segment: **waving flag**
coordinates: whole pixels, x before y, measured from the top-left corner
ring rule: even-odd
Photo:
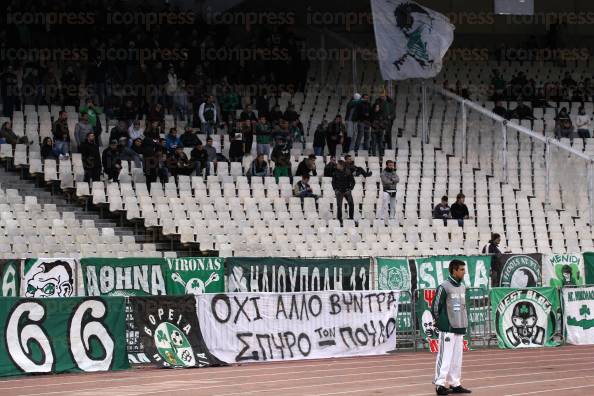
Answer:
[[[442,65],[442,59],[453,41],[454,26],[450,23],[447,17],[435,11],[422,6],[413,1],[403,0],[371,0],[378,58],[383,80],[401,80],[411,78],[432,78],[440,72]]]

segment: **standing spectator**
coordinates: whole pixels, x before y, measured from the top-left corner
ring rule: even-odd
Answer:
[[[335,156],[331,156],[329,161],[324,168],[324,177],[333,177],[334,173],[336,172],[337,166],[336,158]]]
[[[443,196],[440,203],[435,206],[433,210],[433,219],[443,219],[445,226],[447,223],[447,219],[448,219],[452,218],[450,212],[451,211],[450,207],[448,203],[448,198],[447,196]]]
[[[304,198],[311,197],[317,200],[318,196],[314,194],[311,187],[309,184],[310,175],[305,174],[301,176],[301,180],[296,183],[294,187],[294,191],[293,192],[295,197],[299,197],[302,201]]]
[[[590,124],[591,120],[589,115],[586,115],[585,109],[583,106],[579,106],[578,115],[576,119],[576,123],[577,131],[578,135],[583,139],[591,137],[590,132]]]
[[[58,160],[60,154],[59,154],[54,146],[51,138],[50,137],[46,137],[45,139],[44,137],[41,147],[41,159],[44,160],[49,159]]]
[[[86,113],[88,117],[87,119],[94,133],[97,144],[101,145],[101,124],[99,120],[99,116],[103,111],[100,107],[96,106],[93,99],[89,97],[86,101],[86,105],[80,109],[80,113]]]
[[[290,129],[291,141],[294,142],[298,142],[302,143],[303,149],[305,146],[305,136],[302,128],[300,123],[297,121],[292,121],[291,124]]]
[[[488,244],[483,247],[482,252],[484,254],[492,254],[496,255],[502,253],[499,248],[499,245],[501,241],[501,237],[499,233],[494,233],[491,235],[491,239]]]
[[[166,105],[167,109],[171,112],[173,105],[174,96],[178,88],[178,81],[174,66],[171,63],[169,66],[165,84],[166,101]]]
[[[376,103],[373,107],[370,118],[371,130],[371,145],[369,149],[369,154],[373,156],[377,155],[383,157],[384,153],[384,132],[386,125],[386,120],[382,109],[379,103]]]
[[[378,219],[384,220],[389,208],[389,219],[395,219],[396,211],[396,204],[397,184],[399,181],[399,177],[396,173],[395,162],[389,159],[386,163],[386,167],[382,172],[380,177],[381,179],[383,189],[382,198]]]
[[[215,128],[217,120],[217,113],[216,106],[214,102],[214,96],[208,94],[207,100],[200,105],[199,110],[199,116],[201,123],[201,132],[208,135],[215,133]]]
[[[505,119],[509,119],[508,113],[507,109],[503,106],[503,102],[501,101],[497,101],[492,111],[496,114]]]
[[[120,118],[126,121],[126,123],[130,125],[134,123],[138,119],[139,111],[137,106],[132,99],[127,99],[124,104],[120,112]]]
[[[276,129],[272,131],[272,136],[276,143],[281,142],[288,145],[289,149],[292,148],[292,141],[293,137],[289,129],[289,125],[287,121],[283,119],[281,119]]]
[[[140,120],[134,120],[132,124],[129,128],[128,130],[128,134],[130,141],[134,141],[137,139],[144,139],[144,128],[141,127],[141,123]]]
[[[194,164],[194,168],[197,176],[202,176],[205,169],[206,169],[208,161],[208,154],[206,150],[205,150],[201,141],[199,141],[195,147],[191,152],[191,160]]]
[[[180,136],[181,143],[182,143],[184,147],[196,147],[196,146],[200,140],[194,131],[190,126],[186,126],[185,129],[184,133]]]
[[[264,177],[269,176],[269,170],[268,163],[264,159],[264,155],[260,152],[252,162],[247,172],[247,177],[255,177],[253,176]]]
[[[222,119],[227,120],[231,114],[235,119],[235,111],[240,108],[241,101],[238,95],[234,92],[233,92],[229,86],[225,86],[223,89],[223,95],[219,99],[222,115]]]
[[[260,114],[259,121],[255,126],[257,149],[257,154],[263,154],[269,157],[270,153],[270,146],[271,132],[271,128],[266,119],[266,116]]]
[[[182,145],[181,140],[177,135],[177,131],[176,128],[170,128],[169,134],[166,136],[165,143],[165,147],[168,153],[173,153],[177,147]]]
[[[282,159],[288,164],[290,160],[290,150],[289,146],[283,138],[277,138],[277,143],[272,151],[271,156],[271,160],[277,163]]]
[[[230,161],[233,162],[241,162],[243,158],[244,154],[244,142],[243,137],[241,133],[236,133],[233,139],[230,143],[229,153]]]
[[[208,136],[207,139],[205,148],[204,148],[207,153],[206,175],[210,175],[210,164],[212,163],[216,170],[217,160],[217,153],[216,149],[213,145],[213,141],[212,137]]]
[[[129,137],[128,132],[128,126],[124,120],[119,120],[116,126],[114,126],[110,132],[110,134],[109,138],[110,142],[113,140],[119,141],[119,139],[123,137],[127,138]]]
[[[80,115],[79,122],[76,124],[74,133],[76,141],[80,152],[80,147],[82,143],[86,141],[89,133],[93,132],[92,126],[89,122],[89,118],[88,113],[83,113]]]
[[[392,149],[392,129],[395,118],[395,105],[393,100],[383,92],[375,103],[379,103],[386,122],[384,136],[385,134],[385,139],[384,143],[388,149]]]
[[[188,93],[186,89],[186,85],[184,81],[180,81],[178,88],[175,92],[173,99],[173,102],[177,119],[185,122],[188,116],[189,112],[189,106]]]
[[[310,154],[307,158],[303,159],[299,164],[296,171],[295,176],[310,175],[317,176],[317,173],[315,163],[316,159],[316,155]]]
[[[243,149],[245,153],[251,153],[253,144],[254,130],[254,125],[249,121],[241,121],[241,130],[242,140],[244,145],[244,149]]]
[[[268,117],[268,114],[270,110],[270,97],[268,94],[266,89],[263,89],[261,93],[261,94],[256,97],[256,108],[258,112],[259,117],[263,116]]]
[[[273,109],[270,113],[269,117],[270,121],[273,125],[278,125],[283,117],[283,114],[280,108],[280,106],[278,103],[274,105]]]
[[[341,160],[337,164],[337,168],[332,178],[332,185],[335,192],[337,203],[337,218],[342,223],[342,211],[343,199],[346,199],[349,209],[349,219],[354,219],[354,203],[352,195],[352,190],[355,185],[355,180],[352,174],[347,170],[345,162]]]
[[[164,121],[165,119],[165,112],[161,103],[155,103],[150,110],[148,116],[148,122],[154,127],[160,127],[161,131],[165,125]]]
[[[358,120],[357,124],[355,144],[354,150],[357,151],[359,150],[361,143],[362,138],[363,140],[363,149],[366,150],[369,148],[369,134],[371,115],[371,106],[369,100],[369,96],[366,94],[364,94],[361,101],[358,105],[357,116]]]
[[[254,124],[257,122],[257,118],[255,113],[252,109],[252,106],[249,104],[247,104],[240,114],[240,121],[247,121]]]
[[[119,174],[122,168],[121,161],[119,156],[118,141],[116,140],[111,140],[109,146],[103,151],[102,158],[103,169],[105,174],[107,174],[109,180],[117,182],[119,177]]]
[[[18,136],[12,129],[12,125],[10,121],[7,121],[2,124],[0,131],[0,138],[5,139],[6,143],[10,143],[13,147],[17,144],[29,144],[28,138],[25,136]]]
[[[336,146],[342,142],[344,152],[349,152],[350,138],[347,137],[346,128],[342,120],[341,115],[336,115],[335,119],[328,126],[326,135],[329,155],[336,156]]]
[[[324,148],[326,144],[327,130],[327,124],[326,120],[323,120],[320,125],[318,125],[314,134],[313,145],[314,152],[316,156],[324,156]]]
[[[82,142],[79,148],[82,158],[84,173],[84,182],[100,181],[102,161],[97,142],[95,140],[95,135],[92,131],[87,134],[86,140]]]
[[[350,144],[353,138],[356,137],[357,131],[357,126],[359,119],[359,105],[361,101],[361,96],[359,93],[355,93],[352,99],[348,102],[346,110],[346,133],[343,145],[343,152],[348,153],[350,150]]]
[[[142,154],[144,162],[144,166],[143,167],[146,179],[147,185],[150,187],[151,182],[156,182],[158,174],[159,164],[159,157],[157,153],[158,138],[151,138],[147,136],[142,143]]]
[[[57,150],[64,155],[67,155],[70,151],[69,142],[70,144],[70,137],[67,119],[67,112],[62,110],[59,113],[58,119],[54,122],[52,129],[52,133],[54,138],[54,144]]]
[[[465,198],[464,194],[460,193],[456,196],[456,201],[451,207],[450,213],[452,218],[458,220],[459,227],[464,225],[464,220],[470,219],[468,207],[465,204]]]

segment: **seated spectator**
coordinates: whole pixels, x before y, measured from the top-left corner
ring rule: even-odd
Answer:
[[[194,131],[190,126],[186,126],[184,132],[180,137],[181,144],[185,147],[196,147],[196,146],[200,140],[197,135]]]
[[[317,177],[317,173],[315,163],[316,159],[316,155],[310,154],[307,158],[303,159],[299,164],[296,171],[295,176],[312,175]]]
[[[7,121],[2,124],[0,131],[0,138],[3,138],[7,143],[12,145],[13,147],[17,144],[29,144],[28,138],[25,136],[17,136],[12,129],[12,125],[10,121]]]
[[[324,148],[326,144],[327,134],[327,128],[328,128],[326,120],[323,120],[320,125],[318,125],[314,134],[313,145],[314,152],[316,156],[324,156]]]
[[[324,169],[324,177],[333,177],[334,173],[336,172],[337,166],[336,158],[333,156],[331,156],[329,161],[326,165]]]
[[[498,101],[495,103],[495,107],[493,108],[493,112],[503,118],[508,119],[508,112],[506,108],[504,107],[502,102],[500,101]]]
[[[367,172],[362,168],[361,167],[357,167],[354,163],[354,161],[351,155],[346,155],[345,158],[345,162],[346,168],[353,176],[354,177],[360,176],[369,177],[373,174],[371,171]]]
[[[264,159],[264,155],[260,153],[252,162],[246,174],[249,177],[255,176],[264,177],[269,176],[269,170],[268,163]]]
[[[136,151],[129,147],[128,143],[128,139],[125,137],[121,137],[119,140],[119,153],[121,161],[126,161],[129,163],[133,162],[136,168],[142,168],[142,162],[140,156]],[[138,143],[141,144],[141,142]]]
[[[277,184],[280,176],[281,177],[286,176],[291,178],[292,174],[290,165],[288,161],[286,161],[284,157],[282,157],[277,161],[275,161],[275,167],[273,171],[273,176],[276,178]]]
[[[448,202],[448,198],[447,196],[443,196],[440,203],[436,205],[434,209],[433,210],[433,219],[443,219],[445,225],[446,223],[447,225],[447,219],[451,218],[450,210],[451,210],[449,205]]]
[[[164,132],[163,127],[159,122],[155,121],[148,123],[148,126],[145,131],[145,137],[151,138],[152,139],[161,137],[159,136]]]
[[[92,126],[89,121],[88,113],[82,113],[79,118],[79,120],[75,127],[74,133],[76,142],[78,147],[80,148],[81,144],[86,141],[89,133],[94,132]]]
[[[488,244],[483,247],[482,252],[484,254],[500,254],[502,253],[498,247],[501,241],[501,239],[500,234],[496,233],[492,233],[491,239]]]
[[[130,126],[128,130],[128,136],[130,140],[130,142],[134,142],[137,139],[144,139],[144,129],[145,128],[141,127],[141,123],[140,120],[134,120],[133,122]]]
[[[267,121],[265,116],[261,115],[259,118],[259,122],[256,124],[255,129],[257,148],[257,154],[263,154],[269,156],[270,152],[271,128]]]
[[[55,121],[52,127],[52,134],[54,138],[54,145],[58,150],[61,154],[66,155],[70,152],[70,135],[67,120],[68,116],[66,111],[61,110],[59,113],[58,119]]]
[[[177,147],[182,145],[181,139],[177,136],[177,132],[176,128],[171,128],[168,135],[166,136],[165,143],[165,147],[168,152],[173,153]]]
[[[565,120],[570,120],[570,117],[567,111],[567,109],[566,107],[562,107],[554,119],[558,122]]]
[[[582,138],[590,138],[591,136],[590,132],[591,128],[590,124],[591,120],[589,115],[586,115],[585,108],[582,106],[580,106],[576,120],[577,134]]]
[[[120,120],[116,126],[114,126],[110,132],[109,140],[111,141],[114,140],[119,141],[121,137],[129,138],[128,131],[128,127],[125,120]]]
[[[121,160],[119,156],[118,141],[116,140],[111,140],[109,146],[103,151],[102,158],[102,162],[104,173],[108,175],[108,180],[116,182],[118,181],[120,171],[122,170]]]
[[[293,195],[302,199],[302,200],[307,197],[311,197],[317,200],[318,196],[314,194],[311,187],[309,184],[310,175],[305,174],[301,176],[301,180],[296,183],[294,187]]]
[[[558,139],[564,138],[568,138],[573,139],[574,129],[570,118],[563,118],[558,122],[558,126],[555,129],[555,137]]]
[[[161,104],[156,102],[150,110],[148,116],[148,122],[152,124],[152,123],[156,123],[163,128],[164,126],[165,112]]]
[[[385,169],[381,173],[380,177],[383,191],[380,198],[378,214],[378,219],[384,220],[387,214],[391,220],[396,218],[396,205],[397,185],[399,182],[399,177],[396,173],[395,162],[392,160],[387,160]]]
[[[464,194],[460,193],[456,196],[456,201],[451,207],[450,212],[452,219],[458,220],[459,227],[464,225],[464,220],[470,219],[468,207],[465,204],[465,198]]]
[[[249,104],[247,104],[240,114],[240,121],[248,121],[255,124],[257,122],[257,118],[255,113],[252,109],[252,106]]]
[[[173,177],[177,179],[177,175],[189,175],[194,172],[195,168],[191,161],[188,158],[183,149],[183,146],[180,145],[175,148],[174,152],[170,153],[167,159],[167,167]]]
[[[131,148],[142,160],[143,157],[143,140],[140,138],[138,138],[133,141]]]
[[[41,148],[41,159],[44,160],[48,159],[52,159],[57,161],[59,158],[59,154],[54,146],[51,137],[47,137],[43,139],[43,140]]]
[[[535,118],[533,114],[533,110],[525,103],[521,101],[519,101],[517,107],[512,112],[511,118],[516,118],[521,120],[523,119],[534,120]]]
[[[139,115],[139,111],[137,106],[136,105],[131,99],[127,99],[124,104],[120,111],[120,117],[121,119],[126,121],[127,124],[133,123],[137,119]]]
[[[206,150],[205,150],[201,141],[199,141],[195,147],[191,152],[191,160],[194,164],[194,168],[197,176],[202,176],[203,172],[206,168],[208,163],[208,154]]]
[[[233,139],[230,143],[229,153],[230,161],[233,162],[241,162],[243,158],[244,154],[244,142],[243,137],[241,133],[236,133]]]

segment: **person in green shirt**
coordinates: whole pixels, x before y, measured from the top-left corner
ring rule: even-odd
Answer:
[[[99,118],[99,115],[103,113],[102,107],[95,106],[93,98],[87,98],[85,105],[80,108],[80,113],[88,114],[88,121],[92,128],[95,134],[96,141],[100,143],[101,141],[100,135],[101,133],[101,126]]]
[[[263,154],[269,157],[270,153],[270,146],[271,132],[271,128],[267,121],[265,116],[261,115],[257,124],[255,128],[256,132],[257,154]]]
[[[236,110],[238,110],[241,106],[241,101],[239,96],[228,87],[225,87],[223,94],[218,99],[220,106],[223,120],[227,120],[230,113],[234,114]]]

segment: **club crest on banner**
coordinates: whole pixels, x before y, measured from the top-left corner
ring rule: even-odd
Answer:
[[[378,281],[379,283],[379,288],[383,290],[409,290],[411,283],[411,277],[410,270],[406,267],[396,267],[382,266],[380,270]]]

